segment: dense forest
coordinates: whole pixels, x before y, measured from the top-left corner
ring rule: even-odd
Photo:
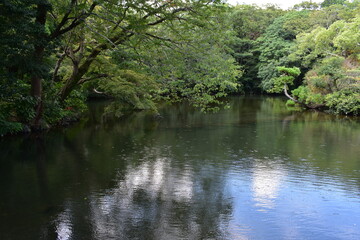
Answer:
[[[86,108],[86,101],[91,98],[108,98],[114,101],[106,108],[109,113],[120,116],[129,111],[150,109],[156,113],[156,102],[165,100],[170,102],[186,100],[203,111],[210,111],[226,105],[224,99],[228,94],[251,94],[255,93],[284,94],[289,98],[287,105],[318,109],[337,114],[360,115],[360,1],[326,0],[319,5],[310,1],[295,5],[291,10],[283,10],[274,5],[261,6],[249,5],[232,6],[217,0],[50,0],[0,0],[0,135],[46,129],[54,125],[65,124],[78,118]]]

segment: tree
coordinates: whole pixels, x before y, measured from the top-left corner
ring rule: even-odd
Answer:
[[[326,0],[322,2],[321,5],[322,8],[329,7],[329,6],[339,4],[337,5],[342,5],[347,1],[345,0]]]
[[[234,37],[231,26],[229,23],[228,8],[224,7],[214,7],[211,11],[216,12],[213,17],[209,19],[200,26],[195,26],[182,23],[173,23],[170,25],[163,25],[154,30],[154,34],[170,39],[174,39],[173,44],[160,41],[156,43],[143,41],[146,39],[139,39],[137,40],[145,43],[138,48],[133,48],[137,55],[137,66],[142,66],[147,75],[152,76],[158,83],[160,89],[159,93],[160,97],[172,101],[186,99],[198,107],[205,111],[212,109],[217,109],[221,103],[220,99],[226,96],[228,92],[237,90],[236,77],[242,75],[230,54],[231,50],[228,45],[233,41]]]
[[[261,8],[255,5],[239,5],[233,8],[231,18],[233,27],[238,38],[232,43],[233,55],[240,66],[242,66],[243,74],[238,77],[238,81],[243,87],[242,89],[246,92],[256,92],[260,91],[259,86],[261,80],[257,77],[258,70],[258,66],[260,51],[259,53],[257,39],[265,33],[266,29],[274,20],[276,18],[284,14],[284,11],[274,6],[268,6],[265,8]]]
[[[114,52],[132,52],[123,50],[132,47],[139,50],[142,45],[159,42],[174,46],[179,42],[186,43],[185,36],[181,36],[181,28],[201,28],[208,19],[212,18],[217,1],[205,0],[192,0],[188,1],[174,0],[164,1],[120,0],[99,0],[95,1],[83,0],[60,1],[50,0],[37,0],[15,1],[10,0],[0,4],[5,14],[0,17],[11,27],[12,21],[11,17],[14,12],[19,15],[18,21],[14,23],[13,28],[1,28],[4,41],[8,41],[5,50],[2,54],[5,63],[1,70],[3,76],[2,81],[7,83],[11,82],[8,76],[12,76],[24,86],[24,90],[21,94],[21,98],[30,96],[24,92],[29,91],[34,111],[27,111],[33,113],[22,123],[29,124],[34,128],[41,128],[42,121],[47,113],[56,114],[52,107],[69,108],[74,96],[83,97],[73,90],[79,90],[81,85],[96,80],[115,80],[114,75],[118,72],[113,68],[99,67],[101,62],[109,65],[113,64]],[[11,121],[19,121],[18,113],[12,110],[12,116],[8,115],[2,118]],[[162,35],[161,25],[168,32],[171,28],[172,34],[169,38]],[[20,34],[17,42],[11,42],[11,38],[19,33],[25,27],[24,34]],[[26,63],[24,68],[10,59],[16,59],[19,63],[23,57]],[[2,98],[1,102],[9,103],[13,95],[7,98]],[[123,64],[118,57],[117,62],[119,66]],[[13,84],[10,88],[14,90],[18,87]],[[60,118],[65,114],[61,113],[55,118]],[[119,82],[124,83],[125,77]],[[136,71],[131,72],[136,75]]]
[[[322,107],[326,106],[329,110],[339,114],[348,114],[359,115],[359,108],[357,107],[359,100],[359,60],[358,55],[360,51],[358,44],[360,37],[358,33],[359,23],[359,16],[345,20],[338,20],[331,24],[328,28],[318,27],[308,33],[300,34],[297,39],[297,50],[292,54],[291,58],[295,58],[303,64],[311,68],[305,75],[304,85],[296,89],[292,92],[295,97],[309,106],[316,107]]]
[[[358,43],[360,38],[360,34],[358,30],[360,26],[360,17],[358,16],[347,21],[340,20],[333,23],[328,28],[320,27],[316,28],[309,33],[303,33],[298,35],[297,40],[297,47],[295,52],[289,58],[299,60],[303,61],[303,65],[309,66],[319,58],[330,56],[348,57],[356,55],[360,52],[360,47]]]
[[[292,52],[295,45],[294,39],[298,33],[308,28],[307,19],[309,15],[309,11],[302,11],[300,12],[290,12],[285,15],[278,18],[268,27],[264,35],[261,36],[258,40],[260,54],[259,59],[259,67],[258,76],[261,80],[261,86],[263,90],[267,91],[272,88],[274,79],[278,77],[280,74],[276,67],[287,65],[294,65],[294,62],[288,58],[289,54]],[[295,22],[300,24],[287,24],[290,22],[295,23]]]
[[[293,80],[301,74],[300,69],[296,67],[290,68],[288,68],[281,66],[276,68],[281,75],[280,76],[274,79],[272,88],[268,91],[274,93],[279,93],[282,91],[284,92],[285,96],[294,101],[299,103],[300,102],[288,94],[288,85],[292,85],[294,84]]]
[[[321,6],[315,2],[309,1],[304,1],[298,4],[295,4],[293,7],[293,9],[298,10],[316,10]]]
[[[35,128],[39,128],[41,118],[43,111],[43,80],[48,78],[50,66],[47,60],[49,56],[55,48],[55,43],[60,36],[74,29],[84,21],[95,8],[96,2],[92,3],[89,9],[79,12],[80,1],[73,0],[67,8],[59,8],[57,12],[53,8],[57,6],[64,5],[64,1],[54,4],[55,1],[37,0],[27,0],[23,1],[5,1],[0,5],[5,13],[2,18],[6,24],[5,27],[11,26],[10,28],[2,29],[1,35],[3,40],[8,42],[2,55],[5,57],[5,65],[2,69],[3,81],[9,83],[15,81],[19,81],[24,85],[30,85],[29,91],[34,103],[34,112],[31,125]],[[51,17],[55,20],[56,16],[62,20],[58,22],[47,20]],[[12,101],[13,95],[6,99]],[[17,41],[10,41],[14,36]],[[20,97],[28,98],[29,95],[24,95]],[[18,17],[14,20],[14,14]],[[30,108],[26,111],[32,112]],[[29,121],[28,118],[23,120]]]

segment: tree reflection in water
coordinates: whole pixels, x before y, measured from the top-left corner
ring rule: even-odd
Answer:
[[[284,108],[284,102],[278,98],[247,97],[231,99],[232,109],[214,114],[203,114],[183,104],[161,108],[163,119],[159,121],[144,113],[136,114],[120,120],[99,117],[103,106],[90,112],[88,119],[70,128],[55,130],[38,138],[15,137],[0,141],[0,194],[0,239],[77,239],[287,239],[345,239],[358,239],[360,216],[359,138],[360,128],[356,118],[335,117],[313,112],[290,112]]]
[[[232,206],[230,197],[223,192],[218,191],[225,188],[218,186],[225,183],[216,176],[212,179],[201,175],[201,169],[194,169],[187,165],[184,170],[172,165],[171,159],[165,158],[158,158],[153,161],[147,161],[127,170],[125,174],[119,173],[115,187],[103,193],[95,193],[89,197],[87,210],[89,219],[85,219],[91,225],[92,239],[172,239],[176,238],[187,239],[204,239],[213,238],[217,239],[227,236],[226,228],[231,212]],[[79,212],[70,205],[55,219],[58,239],[72,239],[80,235],[82,227],[79,227],[80,219],[84,219],[83,212]],[[77,222],[77,226],[73,229],[73,222]],[[208,174],[208,168],[204,173]]]

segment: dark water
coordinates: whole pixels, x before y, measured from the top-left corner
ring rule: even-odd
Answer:
[[[60,129],[38,136],[2,138],[0,144],[0,239],[163,239],[167,240],[184,239],[360,239],[360,119],[331,116],[314,112],[292,112],[285,109],[283,100],[275,98],[248,97],[231,99],[232,108],[215,114],[202,114],[186,105],[164,106],[160,109],[163,117],[160,121],[145,113],[139,113],[122,120],[115,120],[102,115],[104,103],[91,104],[91,112],[85,120],[67,129]]]

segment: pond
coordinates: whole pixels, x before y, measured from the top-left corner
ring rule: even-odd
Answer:
[[[237,239],[360,239],[360,123],[359,118],[333,116],[316,112],[297,112],[286,109],[283,98],[255,97],[234,97],[230,99],[231,108],[214,114],[204,114],[185,104],[159,106],[162,118],[154,118],[150,113],[140,112],[121,119],[114,119],[103,115],[105,102],[91,103],[89,114],[82,121],[67,128],[61,128],[37,135],[0,138],[0,239],[150,239]]]

